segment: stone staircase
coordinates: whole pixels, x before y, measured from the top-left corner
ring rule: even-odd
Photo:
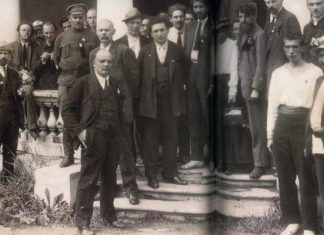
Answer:
[[[248,174],[234,174],[229,176],[216,171],[216,193],[215,197],[216,211],[221,214],[232,217],[261,217],[266,216],[269,211],[274,205],[278,199],[277,180],[273,175],[264,175],[258,180],[250,180]]]
[[[179,176],[184,179],[188,180],[189,184],[184,186],[165,183],[159,178],[160,188],[154,190],[148,186],[146,180],[143,176],[145,171],[141,165],[138,169],[138,173],[137,183],[139,188],[140,204],[136,205],[131,205],[122,191],[120,175],[118,172],[118,179],[119,191],[115,200],[115,206],[117,211],[122,212],[127,216],[144,217],[150,215],[159,215],[165,217],[171,217],[175,219],[182,220],[188,219],[201,220],[209,218],[215,215],[216,211],[215,192],[216,194],[215,182],[216,178],[215,174],[211,174],[207,168],[199,169],[195,170],[179,171]],[[79,176],[80,164],[76,164],[67,168],[59,168],[57,164],[35,170],[35,194],[41,198],[45,198],[45,190],[48,189],[52,198],[61,193],[64,193],[64,199],[72,206],[75,200],[75,190]],[[99,201],[95,201],[94,206],[99,207]]]

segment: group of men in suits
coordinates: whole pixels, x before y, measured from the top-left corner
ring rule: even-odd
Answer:
[[[177,170],[177,148],[179,147],[179,161],[184,164],[181,169],[202,168],[207,160],[204,151],[209,139],[208,127],[209,123],[208,97],[213,94],[214,82],[210,77],[213,37],[211,20],[209,16],[209,3],[205,0],[192,0],[193,9],[198,20],[185,24],[186,8],[178,3],[169,8],[170,20],[161,16],[150,17],[147,29],[149,37],[141,35],[140,28],[144,17],[138,9],[134,8],[127,12],[124,20],[127,30],[126,35],[113,42],[115,30],[112,21],[105,19],[95,24],[96,12],[92,8],[88,11],[85,4],[74,4],[67,7],[68,21],[69,25],[55,39],[56,27],[52,22],[42,22],[43,41],[38,45],[32,38],[32,24],[22,21],[17,28],[19,39],[8,46],[0,47],[0,112],[6,112],[7,119],[1,119],[0,140],[4,147],[5,166],[9,175],[14,173],[13,161],[17,145],[18,128],[24,128],[23,121],[28,120],[26,127],[37,135],[37,111],[31,92],[33,88],[46,89],[58,89],[58,100],[64,122],[63,139],[64,157],[59,166],[68,167],[74,163],[74,146],[81,146],[81,169],[76,198],[76,224],[81,234],[93,234],[89,227],[93,209],[93,201],[98,189],[97,183],[100,177],[100,191],[101,213],[104,225],[119,226],[113,203],[117,189],[116,182],[116,168],[120,165],[124,191],[132,205],[139,204],[138,188],[136,181],[136,146],[144,159],[145,172],[150,187],[159,188],[159,146],[162,146],[162,177],[164,182],[186,186],[186,181],[179,178]],[[134,138],[135,131],[139,133],[138,138]],[[169,29],[170,21],[174,27]],[[62,27],[67,22],[62,20]]]
[[[263,30],[256,22],[257,10],[256,5],[251,2],[238,7],[238,17],[240,24],[240,30],[237,41],[238,57],[238,74],[239,85],[247,111],[251,136],[254,162],[254,168],[250,174],[250,178],[258,179],[265,173],[270,164],[269,154],[273,157],[279,181],[280,207],[282,214],[282,220],[287,226],[281,234],[297,234],[299,230],[303,230],[303,234],[315,234],[318,229],[316,201],[316,188],[318,188],[320,198],[319,203],[319,215],[323,216],[323,156],[324,152],[323,141],[323,87],[322,83],[323,73],[323,36],[324,0],[307,0],[307,6],[311,15],[311,20],[304,28],[302,33],[299,23],[295,15],[283,8],[283,0],[265,0],[269,15]],[[297,175],[299,180],[300,200],[301,204],[299,207],[297,189],[295,182]],[[316,174],[317,182],[313,179]]]

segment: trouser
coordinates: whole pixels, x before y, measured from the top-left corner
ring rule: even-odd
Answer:
[[[97,192],[97,183],[99,176],[101,180],[100,193],[100,213],[101,217],[109,222],[112,222],[116,220],[116,214],[113,202],[117,192],[116,175],[116,170],[118,165],[121,148],[120,145],[120,133],[110,128],[110,127],[106,130],[99,129],[94,127],[89,127],[86,131],[86,142],[87,148],[82,147],[81,156],[81,168],[80,177],[77,188],[76,197],[76,223],[77,227],[82,227],[89,226],[93,211],[93,204],[96,192]]]
[[[178,118],[174,117],[173,116],[170,97],[169,92],[162,94],[158,95],[157,104],[157,118],[153,118],[143,117],[143,154],[146,168],[149,175],[153,177],[156,177],[158,173],[158,165],[159,147],[160,141],[162,144],[163,155],[162,168],[162,176],[165,178],[172,178],[177,175],[176,159],[177,141],[177,128]]]
[[[273,138],[273,155],[276,161],[279,181],[279,186],[280,206],[282,214],[282,221],[287,224],[298,223],[302,223],[304,229],[315,230],[317,226],[316,185],[308,164],[304,155],[305,141],[305,128],[308,112],[300,114],[284,114],[279,111],[279,114],[275,126]],[[301,203],[299,211],[297,187],[295,183],[296,177],[298,175]]]
[[[63,127],[63,141],[64,155],[67,156],[73,156],[74,154],[73,142],[73,138],[70,135],[67,129]],[[60,86],[59,84],[58,89],[58,101],[60,109],[61,111],[64,102],[68,95],[68,93],[71,88],[72,87]]]
[[[179,156],[179,160],[184,160],[184,159],[189,157],[190,153],[190,136],[188,124],[188,119],[187,115],[184,115],[179,118],[178,129],[178,138]]]
[[[319,215],[323,216],[324,214],[324,154],[315,154],[314,157],[315,165],[315,169],[318,186],[319,197],[318,206],[319,210]]]
[[[138,189],[136,181],[136,158],[134,157],[134,153],[132,147],[133,137],[132,132],[134,125],[132,124],[123,124],[122,127],[122,133],[123,131],[122,138],[122,152],[120,160],[120,165],[123,187],[124,191],[127,196],[131,193],[138,193]]]
[[[2,144],[3,151],[2,156],[3,154],[3,174],[4,180],[7,180],[7,177],[12,177],[14,174],[14,161],[16,156],[16,152],[18,143],[19,127],[19,123],[17,115],[16,116],[17,112],[13,110],[14,103],[11,107],[0,107],[0,144]]]
[[[190,84],[188,91],[188,111],[189,127],[191,142],[191,160],[203,161],[205,160],[204,151],[204,145],[208,140],[208,108],[207,91],[202,91],[205,89],[198,89],[195,84]]]
[[[269,156],[267,148],[266,125],[266,112],[267,106],[265,100],[260,100],[256,102],[252,102],[245,98],[245,102],[247,109],[248,119],[250,131],[252,142],[252,151],[254,163],[254,166],[261,167],[269,167]]]

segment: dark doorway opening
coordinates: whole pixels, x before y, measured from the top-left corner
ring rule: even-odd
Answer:
[[[77,3],[84,3],[90,8],[97,8],[97,0],[20,0],[20,12],[22,20],[27,20],[33,22],[34,20],[51,21],[57,25],[60,29],[59,23],[61,18],[67,14],[66,11],[67,6]]]
[[[133,3],[134,7],[138,8],[143,14],[149,15],[151,16],[156,15],[161,12],[167,12],[168,10],[168,6],[177,3],[185,5],[187,7],[191,7],[191,5],[190,0],[156,0],[152,1],[144,0],[133,0]]]

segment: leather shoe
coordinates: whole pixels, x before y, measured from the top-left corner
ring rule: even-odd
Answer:
[[[95,235],[95,232],[91,231],[89,227],[81,227],[83,228],[78,228],[81,235]]]
[[[150,186],[150,187],[155,189],[159,188],[159,183],[156,177],[148,177],[148,186]]]
[[[178,176],[176,176],[172,178],[164,178],[164,182],[169,183],[180,185],[187,185],[188,183],[187,181],[183,180]]]
[[[249,178],[252,179],[258,179],[263,175],[265,174],[265,168],[263,167],[256,167],[258,166],[254,167],[254,168],[249,175]]]
[[[131,205],[135,205],[139,204],[139,198],[137,193],[135,193],[131,192],[128,196],[129,202]]]
[[[202,161],[194,161],[192,160],[187,163],[187,164],[180,166],[180,169],[184,170],[191,169],[200,168],[204,167],[204,162]]]
[[[64,156],[63,160],[60,162],[60,167],[62,168],[67,167],[74,164],[74,156]]]

